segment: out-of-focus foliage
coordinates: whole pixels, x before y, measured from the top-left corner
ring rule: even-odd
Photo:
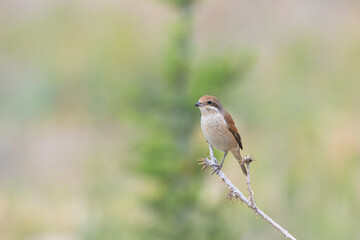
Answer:
[[[360,73],[360,34],[359,3],[353,1],[318,3],[311,1],[274,3],[247,1],[163,1],[139,0],[107,1],[28,1],[4,0],[0,5],[0,239],[30,240],[119,239],[280,239],[281,235],[243,205],[226,200],[227,191],[222,183],[207,171],[200,172],[195,160],[208,154],[207,145],[200,131],[200,112],[193,105],[204,93],[218,96],[234,119],[243,139],[244,154],[253,154],[257,160],[252,166],[252,181],[258,206],[300,239],[359,239],[360,211],[360,139],[359,77]],[[229,155],[224,165],[225,173],[245,192],[245,180],[235,160]]]
[[[209,215],[205,215],[200,198],[202,179],[197,166],[187,164],[198,157],[191,153],[191,141],[194,124],[198,123],[198,114],[194,114],[193,104],[198,97],[207,92],[218,94],[225,91],[228,86],[245,70],[240,63],[224,57],[212,59],[191,68],[193,57],[191,53],[192,25],[192,11],[188,10],[191,6],[179,7],[180,15],[178,22],[175,26],[164,63],[165,74],[162,82],[152,82],[152,89],[161,89],[161,91],[155,91],[147,88],[134,106],[139,106],[137,118],[145,119],[149,118],[153,120],[139,123],[143,126],[146,137],[135,148],[139,150],[138,170],[157,183],[159,191],[155,196],[146,198],[147,205],[156,216],[143,233],[144,239],[226,239],[236,237],[230,226],[224,227],[223,223],[218,220],[223,216],[220,209],[215,208],[209,211]],[[143,97],[150,102],[155,102],[158,104],[146,105],[147,111],[142,111]],[[216,221],[206,221],[210,214],[219,219]],[[201,233],[198,229],[202,229]]]
[[[197,3],[197,0],[163,0],[161,1],[167,2],[171,4],[176,7],[177,7],[181,10],[187,9],[191,7],[196,1]]]

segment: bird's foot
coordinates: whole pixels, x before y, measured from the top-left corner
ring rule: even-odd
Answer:
[[[218,174],[222,167],[220,164],[220,166],[218,165],[214,165],[212,166],[216,169],[212,172],[211,176],[212,175],[215,173],[218,175]]]

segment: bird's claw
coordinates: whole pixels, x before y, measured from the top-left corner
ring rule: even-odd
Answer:
[[[218,176],[219,171],[221,170],[221,166],[217,165],[214,165],[215,170],[213,171],[211,175],[213,175],[215,172]]]

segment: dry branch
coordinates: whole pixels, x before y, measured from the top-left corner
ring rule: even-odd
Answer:
[[[247,175],[246,179],[247,183],[247,187],[249,192],[249,199],[247,199],[243,193],[236,187],[232,183],[221,170],[217,170],[219,165],[217,160],[214,156],[213,147],[209,144],[210,156],[210,160],[209,158],[201,159],[199,164],[203,165],[202,169],[208,167],[212,167],[212,168],[225,184],[226,184],[230,191],[228,195],[228,199],[233,199],[240,200],[246,204],[250,208],[254,211],[255,214],[260,216],[283,234],[288,239],[296,240],[296,238],[294,237],[286,230],[268,216],[261,210],[257,207],[254,200],[253,191],[251,190],[250,177],[250,168],[249,166],[251,161],[253,161],[252,156],[248,155],[243,158],[243,164],[246,164],[247,171]]]

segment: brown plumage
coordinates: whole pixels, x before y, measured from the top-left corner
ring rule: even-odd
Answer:
[[[228,124],[229,129],[234,136],[241,150],[243,150],[243,148],[240,135],[231,116],[228,112],[225,111],[224,118],[225,120]]]
[[[219,167],[221,169],[223,163],[228,151],[231,151],[234,156],[238,161],[245,175],[247,174],[246,168],[243,164],[240,152],[243,148],[240,135],[230,114],[223,108],[221,104],[217,98],[209,95],[206,95],[201,97],[195,105],[197,108],[198,106],[200,110],[202,115],[201,120],[201,127],[204,135],[206,139],[211,145],[220,150],[224,152],[224,156],[222,162]]]

